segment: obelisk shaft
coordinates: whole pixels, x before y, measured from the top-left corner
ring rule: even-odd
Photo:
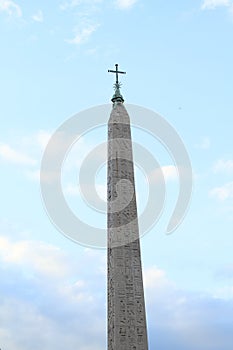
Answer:
[[[122,102],[115,102],[111,114],[108,125],[108,350],[147,350],[148,346],[146,324],[146,319],[142,273],[136,199],[131,136],[129,116]]]

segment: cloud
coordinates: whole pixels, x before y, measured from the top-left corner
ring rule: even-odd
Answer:
[[[73,29],[74,36],[65,40],[68,44],[79,45],[85,43],[89,40],[92,34],[97,30],[100,25],[98,22],[97,18],[100,12],[101,4],[105,1],[101,0],[72,0],[61,3],[59,8],[63,11],[70,11],[75,12],[76,24]]]
[[[37,159],[34,164],[39,162],[42,157],[47,145],[51,138],[52,133],[46,130],[39,130],[31,135],[24,137],[19,141],[24,149],[29,149],[33,154],[35,159]],[[59,153],[63,151],[70,139],[69,133],[57,132],[56,137],[50,144],[50,154],[53,154],[55,158]],[[36,169],[28,169],[24,171],[25,174],[28,179],[39,182],[37,181],[41,180],[47,182],[52,182],[56,178],[58,173],[53,171],[49,171],[40,173],[40,169]],[[75,154],[76,160],[72,159],[72,166],[74,166],[74,163],[81,158]],[[77,143],[79,147],[83,144],[82,138],[81,137]],[[82,152],[78,150],[78,147],[76,147],[78,155]],[[70,162],[67,168],[71,167]]]
[[[233,160],[226,160],[220,159],[214,164],[213,169],[214,173],[218,173],[231,174],[233,173]]]
[[[201,7],[203,9],[201,10],[206,10],[210,9],[212,10],[217,8],[218,7],[231,7],[232,5],[232,1],[230,0],[204,0],[204,1]]]
[[[102,200],[106,202],[107,202],[107,184],[96,184],[96,191],[100,198]]]
[[[5,161],[10,162],[16,164],[31,165],[35,165],[37,161],[27,155],[19,151],[14,149],[10,146],[6,144],[2,143],[0,145],[0,157]]]
[[[0,143],[0,159],[13,164],[21,165],[23,171],[26,177],[31,180],[35,181],[39,181],[40,177],[40,170],[38,169],[32,168],[32,166],[38,165],[45,149],[52,134],[48,131],[44,130],[40,130],[29,136],[21,137],[16,140],[16,145],[23,150],[17,150],[9,145],[5,143]],[[65,138],[61,133],[56,140],[56,144],[52,144],[52,150],[54,150],[54,153],[59,152],[65,142]],[[54,174],[42,174],[42,180],[49,181],[54,180]],[[28,156],[25,150],[30,150],[33,156]]]
[[[233,296],[227,300],[213,294],[213,295],[200,292],[194,292],[179,289],[175,284],[167,278],[165,272],[157,267],[152,267],[144,271],[146,301],[147,307],[148,329],[151,348],[155,348],[156,343],[158,348],[163,350],[172,348],[182,350],[218,350],[222,349],[227,350],[231,349],[233,338],[230,325],[232,324],[233,320],[232,312],[233,308]]]
[[[22,11],[19,5],[14,2],[11,0],[0,0],[0,12],[4,12],[7,13],[8,16],[21,17],[22,15]]]
[[[25,149],[29,149],[33,152],[38,154],[45,149],[52,135],[51,131],[40,129],[28,135],[20,135],[15,141],[19,144]]]
[[[69,184],[65,186],[64,190],[64,194],[70,196],[80,196],[80,192],[79,185],[77,185]]]
[[[137,0],[116,0],[116,4],[117,8],[121,9],[122,10],[130,9],[131,8],[136,4]]]
[[[33,181],[34,181],[38,182],[40,179],[40,170],[29,170],[31,171],[26,171],[25,174],[27,178]]]
[[[25,240],[17,242],[10,241],[9,239],[3,236],[0,236],[0,258],[4,264],[5,263],[21,266],[21,268],[28,269],[36,273],[42,274],[44,276],[48,276],[51,278],[57,277],[61,278],[65,276],[69,273],[70,268],[67,259],[60,249],[51,245],[41,242],[27,241]]]
[[[215,293],[215,297],[220,299],[231,300],[233,299],[233,285],[231,286],[226,286],[218,289]]]
[[[25,165],[29,166],[36,165],[41,157],[44,150],[51,136],[51,133],[45,130],[39,130],[39,131],[29,136],[25,137],[20,137],[16,142],[17,146],[12,147],[7,143],[0,143],[0,158],[5,161],[15,164]],[[60,147],[65,143],[64,138],[66,138],[62,135],[58,135],[57,144],[52,147],[56,148],[55,152],[59,151]],[[33,154],[33,157],[29,156],[26,151],[30,148],[30,152]],[[19,150],[20,147],[23,150]]]
[[[106,253],[84,248],[78,255],[68,257],[65,251],[53,245],[37,241],[14,241],[3,235],[0,238],[0,277],[1,281],[0,294],[1,343],[9,350],[29,350],[33,348],[47,350],[54,349],[61,350],[72,346],[84,350],[100,350],[106,347],[105,341],[106,337]],[[157,347],[163,350],[171,348],[182,350],[231,350],[233,338],[231,327],[233,320],[233,298],[224,299],[220,295],[220,291],[218,297],[201,293],[193,293],[189,291],[179,289],[166,275],[165,271],[153,265],[144,271],[144,280],[146,299],[149,337],[151,350]]]
[[[44,18],[44,16],[42,10],[38,10],[37,13],[35,13],[32,17],[32,19],[36,22],[43,22]]]
[[[211,145],[211,141],[210,141],[209,137],[204,137],[201,142],[201,143],[196,145],[196,149],[197,148],[205,150],[209,149]]]
[[[88,25],[85,27],[84,28],[75,30],[75,35],[73,39],[67,39],[66,42],[70,43],[68,44],[72,44],[79,45],[85,43],[90,37],[97,29],[100,26],[96,24],[94,25]]]
[[[47,145],[52,135],[53,134],[45,130],[39,130],[37,134],[36,133],[35,138],[39,145],[42,149],[43,151]]]
[[[220,267],[222,268],[218,270],[220,271],[217,271],[216,276],[219,279],[223,280],[227,280],[229,281],[230,279],[233,280],[233,264],[231,263],[232,264],[227,264],[222,267]]]
[[[177,174],[177,168],[174,166],[172,165],[168,165],[170,166],[163,166],[162,169],[163,174],[166,181],[173,180],[177,179],[178,175]]]
[[[66,9],[75,7],[80,5],[81,3],[82,5],[83,0],[73,0],[69,2],[65,2],[61,4],[60,5],[60,9],[62,10],[66,10]]]
[[[67,132],[56,132],[56,137],[51,138],[52,134],[51,132],[44,130],[40,130],[29,137],[25,137],[21,142],[24,148],[30,148],[31,152],[35,154],[35,158],[39,161],[42,157],[48,143],[50,140],[49,149],[49,154],[55,159],[61,153],[73,142],[73,135],[71,135]],[[64,191],[67,195],[76,195],[77,193],[72,184],[74,181],[70,180],[70,177],[75,176],[75,179],[81,165],[88,153],[93,149],[94,145],[91,143],[86,142],[85,137],[77,137],[77,141],[72,145],[62,166],[62,179]],[[38,182],[40,180],[49,183],[53,182],[59,176],[59,172],[52,169],[48,163],[47,171],[39,169],[27,169],[25,172],[26,177],[31,180]]]
[[[77,182],[77,185],[69,184],[64,187],[64,194],[70,196],[80,196],[80,186]],[[95,184],[96,191],[98,195],[102,200],[106,202],[107,200],[107,185],[105,184]],[[92,190],[92,186],[84,185],[83,183],[83,187],[85,187],[85,192],[87,192],[89,188]]]
[[[233,197],[233,181],[222,186],[211,189],[209,193],[210,197],[214,197],[221,201],[226,201],[224,200],[232,199]]]
[[[39,350],[42,346],[44,350],[55,349],[61,350],[70,346],[85,350],[95,349],[99,350],[105,348],[105,313],[103,309],[105,302],[105,296],[100,287],[105,284],[98,271],[88,278],[88,271],[96,270],[100,263],[100,259],[96,254],[94,260],[84,254],[81,260],[76,256],[73,260],[67,257],[66,253],[54,245],[36,241],[13,241],[2,235],[0,239],[0,277],[1,281],[0,292],[0,312],[1,326],[0,333],[2,345],[9,350],[30,350],[32,347]],[[85,258],[89,259],[88,266]]]
[[[166,165],[168,166],[163,166],[159,169],[156,169],[149,174],[148,179],[149,177],[149,182],[157,182],[161,180],[160,178],[161,170],[165,181],[173,181],[178,179],[178,177],[177,168],[173,165]]]
[[[93,6],[97,4],[99,4],[103,2],[103,0],[73,0],[65,2],[60,5],[60,9],[64,11],[64,10],[71,9],[75,8],[76,7],[84,5]],[[93,7],[92,8],[93,10]]]
[[[160,292],[172,285],[172,283],[167,279],[166,274],[164,270],[160,269],[156,266],[151,266],[153,267],[148,268],[145,270],[143,275],[144,279],[144,285],[147,290],[155,289]]]

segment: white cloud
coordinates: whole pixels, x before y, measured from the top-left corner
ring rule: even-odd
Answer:
[[[216,174],[217,173],[232,174],[233,172],[233,160],[226,160],[220,159],[214,164],[213,169],[213,170]]]
[[[37,13],[35,13],[32,17],[32,19],[36,22],[43,22],[44,18],[44,16],[42,10],[38,10]]]
[[[70,0],[72,1],[68,1],[61,4],[60,7],[61,10],[66,10],[70,8],[74,8],[78,6],[85,5],[92,6],[96,4],[99,4],[103,2],[103,0]]]
[[[0,157],[5,161],[17,164],[31,165],[35,165],[36,163],[36,161],[32,158],[28,156],[28,155],[21,152],[12,148],[12,147],[6,144],[1,143],[0,146]]]
[[[10,241],[6,236],[0,236],[0,258],[3,262],[21,266],[22,267],[29,269],[34,272],[42,274],[51,278],[57,277],[61,278],[68,275],[70,271],[68,260],[65,256],[60,249],[52,245],[46,244],[42,242],[37,242],[25,240],[14,242]]]
[[[103,201],[107,202],[107,184],[96,184],[96,191],[99,196]]]
[[[166,277],[165,271],[156,267],[152,267],[144,271],[144,279],[146,299],[148,323],[148,328],[150,337],[150,341],[153,346],[156,343],[159,348],[164,349],[194,350],[195,349],[203,350],[210,349],[218,349],[231,350],[232,334],[227,329],[232,320],[232,314],[233,298],[230,298],[226,301],[217,298],[213,295],[193,292],[178,289],[176,285]],[[219,322],[216,325],[216,316]],[[215,344],[222,344],[216,347]]]
[[[143,276],[143,277],[145,288],[149,289],[147,290],[154,289],[163,289],[169,285],[171,284],[168,280],[166,276],[165,271],[155,266],[152,266],[152,267],[145,270]]]
[[[90,37],[97,29],[100,26],[95,24],[96,25],[88,25],[85,27],[81,29],[75,30],[75,35],[73,39],[67,39],[66,42],[77,45],[85,43]]]
[[[222,299],[229,300],[233,299],[233,286],[228,286],[220,288],[215,291],[214,296],[216,298]]]
[[[8,15],[9,16],[21,17],[22,15],[22,11],[19,5],[14,2],[15,1],[9,0],[0,0],[0,11],[2,12],[6,12]]]
[[[137,0],[116,0],[116,5],[118,8],[123,10],[132,8],[135,4],[136,4]]]
[[[1,327],[0,331],[1,343],[9,350],[30,350],[36,343],[36,348],[61,350],[70,346],[85,350],[95,349],[100,350],[104,348],[105,328],[105,313],[103,309],[105,301],[105,296],[100,286],[105,284],[103,276],[100,283],[100,275],[96,276],[94,274],[89,278],[85,275],[88,270],[93,272],[93,266],[97,268],[99,261],[95,258],[90,264],[91,268],[84,269],[89,262],[82,259],[71,259],[58,247],[38,241],[23,241],[13,242],[5,236],[0,236],[0,277],[1,281],[0,296],[0,311]]]
[[[21,136],[17,141],[20,145],[21,144],[24,149],[29,149],[38,154],[38,152],[44,151],[52,135],[52,134],[50,131],[41,129],[35,132],[30,135]],[[62,139],[62,134],[58,136]]]
[[[211,141],[210,141],[209,137],[204,137],[200,143],[201,144],[197,144],[196,147],[197,148],[205,150],[209,149],[211,145]]]
[[[47,145],[48,142],[51,137],[51,133],[45,130],[41,130],[29,136],[23,137],[16,140],[16,146],[12,147],[7,143],[0,143],[0,157],[5,161],[10,162],[15,164],[28,165],[33,165],[37,164],[42,155],[42,153]],[[57,135],[56,144],[51,146],[55,153],[59,151],[60,148],[62,148],[65,142],[65,137],[62,133]],[[26,154],[28,149],[33,155],[33,157]]]
[[[71,196],[75,196],[79,194],[78,189],[76,185],[77,181],[76,177],[78,172],[80,171],[80,167],[88,154],[94,147],[95,145],[86,141],[85,137],[80,137],[76,136],[77,140],[73,143],[75,137],[67,132],[56,132],[51,139],[51,133],[47,131],[41,130],[28,140],[26,144],[31,145],[33,144],[37,146],[35,152],[36,150],[38,154],[38,145],[40,148],[40,156],[42,156],[42,153],[50,140],[49,148],[49,152],[50,156],[55,158],[61,153],[65,151],[72,143],[72,146],[67,153],[67,155],[61,169],[62,182],[62,186],[65,194]],[[54,172],[48,163],[47,170],[43,169],[43,171],[38,169],[27,171],[26,175],[29,179],[38,181],[38,179],[47,183],[51,183],[60,176],[56,169]]]
[[[150,173],[148,177],[149,181],[154,183],[159,181],[161,180],[160,176],[161,174],[161,170],[165,181],[172,181],[178,179],[177,170],[177,168],[173,165],[166,165],[168,166],[163,166],[159,169],[155,169],[154,171]]]
[[[171,165],[167,166],[163,166],[162,169],[163,174],[166,181],[173,180],[177,179],[177,168],[175,166]]]
[[[66,2],[60,5],[60,9],[64,10],[68,8],[72,8],[80,5],[81,3],[82,5],[83,0],[71,0],[70,2]]]
[[[80,192],[79,185],[67,184],[69,185],[65,186],[64,190],[64,194],[70,196],[79,196],[80,194]]]
[[[69,184],[64,187],[64,193],[65,195],[74,196],[80,196],[80,187],[78,183],[76,184],[78,185]],[[98,195],[102,200],[106,202],[107,200],[107,185],[105,184],[95,184],[96,191]],[[87,185],[83,185],[84,188],[85,186],[85,191],[87,192],[89,188],[89,186]],[[92,190],[92,186],[90,186],[91,191]]]
[[[76,17],[76,24],[73,28],[73,37],[67,39],[64,41],[70,44],[79,45],[84,43],[88,41],[93,33],[97,30],[100,25],[98,19],[97,19],[100,12],[101,5],[103,2],[103,0],[69,0],[60,4],[60,9],[63,11],[75,11]]]
[[[34,181],[38,182],[40,179],[40,170],[32,170],[30,171],[26,171],[25,174],[27,178],[33,181]]]
[[[0,144],[0,157],[4,160],[15,164],[19,164],[23,166],[27,166],[38,165],[42,156],[43,152],[47,145],[50,139],[52,134],[45,130],[39,130],[39,131],[29,136],[23,137],[17,140],[17,144],[24,150],[30,149],[30,151],[33,155],[33,157],[27,155],[26,152],[16,150],[16,147],[12,148],[12,147],[6,144]],[[34,181],[39,181],[40,177],[40,170],[26,167],[24,169],[24,173],[27,178]],[[56,145],[52,145],[52,149],[57,149],[58,152],[61,147],[64,142],[65,142],[60,134]],[[51,181],[51,179],[54,179],[54,174],[43,174],[42,179],[45,179],[45,181]]]
[[[220,280],[226,280],[230,281],[231,279],[233,282],[233,263],[229,263],[224,265],[216,272],[216,277]]]
[[[214,188],[209,192],[210,197],[214,197],[221,201],[224,201],[228,199],[232,199],[233,197],[233,181],[222,186]]]
[[[201,7],[203,10],[210,9],[216,9],[218,7],[231,7],[232,5],[232,1],[230,0],[204,0],[204,1]]]
[[[39,130],[39,131],[35,136],[35,138],[39,145],[42,149],[46,149],[45,148],[47,145],[52,135],[51,133],[45,130]]]
[[[106,253],[88,249],[83,250],[82,259],[76,253],[74,261],[69,259],[64,251],[50,244],[40,242],[24,241],[12,242],[5,236],[0,237],[0,277],[1,281],[0,296],[1,341],[8,350],[29,350],[36,346],[45,350],[54,349],[61,350],[65,348],[75,347],[84,350],[100,350],[105,348],[106,324]],[[194,293],[178,289],[176,285],[168,279],[164,270],[154,266],[144,270],[144,277],[148,322],[148,326],[151,348],[155,348],[155,344],[161,349],[199,350],[216,349],[231,350],[232,338],[231,325],[233,321],[232,317],[232,297],[224,300],[226,292],[219,293],[218,298],[200,293]],[[100,271],[99,266],[104,266],[104,270]],[[220,344],[218,348],[214,346]]]

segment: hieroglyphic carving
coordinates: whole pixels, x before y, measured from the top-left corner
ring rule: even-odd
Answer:
[[[108,151],[108,206],[109,210],[108,215],[108,350],[148,350],[145,308],[142,275],[139,236],[137,218],[137,209],[136,202],[131,138],[129,117],[124,106],[120,103],[116,103],[111,114],[108,127],[109,146]],[[120,187],[117,192],[116,187],[120,180],[125,179],[130,181],[133,186],[133,196],[129,204],[128,201],[129,194],[127,184],[122,182]],[[114,212],[114,202],[120,195],[120,204],[122,204],[122,210]],[[126,244],[120,245],[122,237],[128,237],[131,239]],[[116,143],[110,141],[116,139],[122,139],[121,146]]]

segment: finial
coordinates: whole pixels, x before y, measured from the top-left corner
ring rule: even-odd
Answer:
[[[118,101],[120,102],[124,102],[123,96],[121,95],[120,91],[121,83],[119,83],[118,76],[118,74],[126,74],[126,72],[119,71],[118,68],[118,64],[115,64],[116,70],[108,70],[108,72],[115,73],[116,75],[116,83],[114,84],[114,88],[115,92],[111,100],[113,103]]]

